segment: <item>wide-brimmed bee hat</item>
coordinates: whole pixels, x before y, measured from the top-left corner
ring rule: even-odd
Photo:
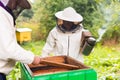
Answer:
[[[62,11],[57,11],[59,12],[55,13],[55,16],[59,19],[72,22],[82,22],[83,21],[83,17],[78,13],[71,7],[68,7],[66,8]]]

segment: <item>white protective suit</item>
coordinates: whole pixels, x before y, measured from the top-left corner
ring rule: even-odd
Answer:
[[[75,33],[69,32],[64,33],[61,31],[56,27],[52,29],[49,34],[45,45],[43,48],[42,55],[42,57],[46,57],[49,56],[50,53],[52,53],[56,56],[64,55],[69,56],[79,61],[83,62],[83,56],[81,52],[80,54],[80,47],[82,32],[84,29],[82,28],[78,28],[80,29],[74,32]]]
[[[0,73],[3,73],[7,75],[13,68],[15,66],[15,62],[17,61],[21,61],[20,62],[29,64],[33,62],[34,58],[34,55],[30,52],[25,50],[17,44],[15,30],[13,18],[5,9],[0,6]]]

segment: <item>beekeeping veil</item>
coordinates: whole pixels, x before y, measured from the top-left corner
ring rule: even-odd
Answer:
[[[82,27],[78,24],[82,24],[81,23],[83,20],[83,18],[80,14],[76,12],[74,8],[70,7],[68,7],[66,8],[62,11],[59,11],[55,13],[55,15],[57,19],[57,25],[59,29],[63,32],[74,32],[80,28]]]
[[[31,7],[30,3],[26,0],[0,0],[4,5],[5,7],[9,8],[9,9],[11,12],[14,19],[15,20],[16,20],[20,13],[25,9],[30,9]]]

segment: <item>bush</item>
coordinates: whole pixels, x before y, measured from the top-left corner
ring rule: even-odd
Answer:
[[[111,44],[111,45],[120,43],[120,30],[119,32],[120,28],[120,25],[117,25],[109,27],[105,34],[104,33],[103,40],[103,44]]]

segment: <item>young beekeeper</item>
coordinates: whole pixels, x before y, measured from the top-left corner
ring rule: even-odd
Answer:
[[[80,46],[81,42],[82,32],[84,30],[82,25],[83,17],[78,13],[71,7],[69,7],[65,8],[63,11],[59,11],[56,13],[55,14],[57,24],[56,27],[53,28],[50,32],[47,39],[45,46],[43,48],[42,53],[42,57],[46,57],[50,55],[50,53],[52,53],[56,56],[64,55],[69,56],[73,58],[82,62],[83,62],[83,56],[80,52]]]

